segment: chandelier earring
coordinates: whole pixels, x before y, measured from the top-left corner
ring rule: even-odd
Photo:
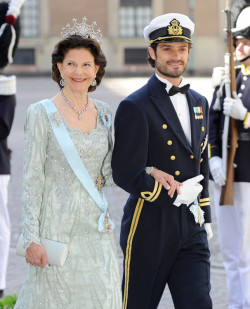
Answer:
[[[94,78],[91,84],[92,87],[95,87],[97,85],[96,78]]]
[[[63,77],[64,76],[61,76],[60,85],[63,87],[65,87],[65,81]]]

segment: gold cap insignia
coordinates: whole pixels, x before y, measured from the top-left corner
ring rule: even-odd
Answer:
[[[178,20],[174,19],[169,23],[172,25],[167,27],[168,33],[170,35],[182,35],[183,31],[183,29],[181,25],[180,27],[180,22]]]

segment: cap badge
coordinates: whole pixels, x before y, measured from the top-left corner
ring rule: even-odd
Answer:
[[[183,31],[183,29],[181,25],[180,27],[180,22],[178,20],[174,19],[170,22],[170,25],[172,26],[168,26],[167,29],[169,35],[182,35]]]

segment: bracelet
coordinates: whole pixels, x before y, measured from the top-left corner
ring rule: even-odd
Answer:
[[[30,248],[36,245],[42,246],[40,245],[42,244],[35,243],[34,244],[30,244],[27,248]]]

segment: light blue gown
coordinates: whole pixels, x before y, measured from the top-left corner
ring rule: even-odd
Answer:
[[[116,245],[113,232],[109,233],[98,233],[98,221],[101,211],[76,177],[70,167],[55,137],[43,105],[39,102],[30,106],[27,112],[25,127],[24,165],[23,192],[22,196],[23,210],[23,218],[22,231],[26,248],[32,241],[39,243],[39,236],[70,244],[67,259],[63,267],[50,266],[49,269],[31,266],[14,309],[79,309],[118,309],[122,308],[121,299],[120,280]],[[88,134],[84,134],[78,129],[73,129],[68,126],[64,118],[59,114],[55,116],[55,121],[64,121],[75,146],[94,183],[101,171],[105,179],[105,186],[113,185],[111,170],[112,140],[110,125],[111,111],[107,104],[100,101],[93,100],[98,112],[97,127]]]

